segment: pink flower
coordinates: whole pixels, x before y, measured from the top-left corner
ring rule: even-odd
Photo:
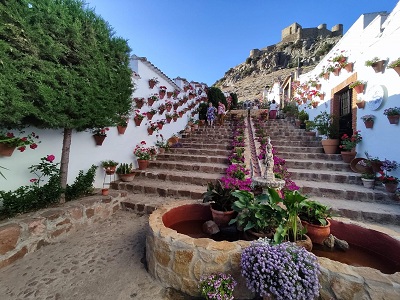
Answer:
[[[17,148],[20,152],[24,152],[26,148],[25,146],[22,146]]]
[[[36,182],[38,180],[35,178],[31,179],[30,178],[30,182]]]
[[[10,132],[9,131],[6,135],[7,137],[12,138],[14,137],[14,134]]]
[[[36,143],[34,143],[30,145],[31,150],[32,149],[36,149],[38,147]]]
[[[52,162],[54,161],[55,157],[54,155],[48,155],[46,159],[47,161]]]

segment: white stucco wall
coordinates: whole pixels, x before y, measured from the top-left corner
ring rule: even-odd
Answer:
[[[345,49],[349,62],[354,62],[353,73],[342,70],[339,76],[330,76],[329,80],[319,79],[322,84],[321,91],[326,93],[325,100],[315,109],[310,109],[301,104],[300,109],[304,109],[310,114],[310,120],[323,111],[330,112],[330,100],[331,90],[344,81],[355,72],[359,80],[367,81],[365,93],[356,97],[367,101],[371,100],[371,91],[380,85],[385,91],[385,96],[382,104],[377,110],[372,110],[368,105],[363,109],[357,109],[357,129],[362,131],[363,141],[356,148],[358,157],[365,157],[364,152],[368,151],[371,156],[378,157],[382,160],[386,159],[400,161],[400,142],[398,138],[400,134],[400,125],[390,125],[386,117],[383,113],[385,109],[396,106],[400,108],[400,76],[392,69],[388,68],[382,73],[375,73],[371,67],[365,66],[365,61],[370,60],[376,56],[382,59],[387,59],[389,64],[400,57],[400,1],[390,14],[381,16],[377,13],[362,15],[324,59],[310,72],[300,76],[300,81],[304,82],[316,78],[323,68],[329,64],[328,60],[332,58],[335,54]],[[360,117],[369,114],[375,115],[374,129],[366,129],[364,124]],[[400,169],[392,173],[392,175],[400,177]]]
[[[137,164],[133,151],[136,145],[144,139],[150,147],[156,143],[156,131],[150,137],[147,132],[147,117],[142,122],[139,128],[135,126],[132,113],[125,135],[119,135],[116,127],[112,127],[107,133],[107,136],[102,146],[96,146],[91,132],[73,132],[70,155],[68,183],[72,183],[78,174],[79,170],[87,171],[92,164],[99,166],[96,173],[94,187],[102,187],[105,173],[100,166],[101,161],[111,159],[116,161]],[[52,154],[56,156],[56,162],[60,162],[62,142],[62,130],[41,130],[33,128],[28,128],[25,133],[34,132],[38,134],[41,142],[35,150],[28,149],[22,153],[16,150],[11,157],[0,156],[0,166],[7,168],[9,170],[1,170],[7,179],[0,177],[0,190],[14,190],[23,185],[30,185],[29,179],[36,177],[29,173],[28,166],[40,163],[40,158]],[[140,79],[133,79],[136,88],[131,97],[147,97],[159,91],[158,87],[162,85],[167,87],[167,91],[172,91],[177,87],[174,82],[149,62],[133,58],[130,67],[140,75]],[[167,139],[174,134],[185,128],[188,119],[191,115],[189,110],[175,122],[164,125],[163,129],[158,132]],[[149,89],[148,80],[156,76],[160,82],[154,89]],[[155,114],[152,121],[156,121],[165,118],[165,111],[163,115]],[[167,95],[165,98],[153,104],[154,108],[167,101]],[[145,103],[140,111],[145,113],[149,109]],[[192,102],[190,100],[178,109],[178,111],[186,107]],[[182,91],[179,98],[186,94]],[[205,92],[197,97],[206,96]],[[108,176],[105,182],[109,182]]]

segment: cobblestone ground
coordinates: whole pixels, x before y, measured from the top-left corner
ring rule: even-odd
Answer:
[[[148,299],[175,300],[192,298],[163,287],[148,274],[143,263],[145,244],[145,230],[148,218],[147,216],[139,216],[131,212],[119,211],[110,219],[87,227],[73,233],[64,240],[44,247],[33,253],[27,255],[13,264],[0,270],[0,300],[24,299],[91,300],[123,300],[127,299],[144,300]]]

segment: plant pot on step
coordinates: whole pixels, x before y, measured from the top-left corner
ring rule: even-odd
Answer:
[[[352,151],[341,151],[341,154],[343,162],[347,163],[351,163],[351,162],[355,157],[357,153],[358,152]]]
[[[107,196],[109,193],[109,189],[107,188],[103,188],[101,192],[102,192],[102,195]]]
[[[336,154],[337,152],[338,147],[340,142],[339,139],[324,139],[326,140],[322,140],[322,145],[324,149],[325,154]]]
[[[138,168],[139,170],[143,170],[147,169],[147,168],[149,164],[149,160],[141,160],[139,159],[137,160],[138,164]]]
[[[121,181],[126,182],[132,182],[135,176],[135,173],[130,173],[128,174],[118,174],[118,175],[121,180]]]
[[[266,238],[273,239],[275,233],[276,232],[272,231],[268,233],[262,233],[256,232],[250,229],[244,232],[244,237],[245,235],[246,240],[251,241],[256,240],[260,238]]]
[[[330,231],[330,227],[331,223],[327,219],[327,225],[325,225],[325,226],[312,224],[302,220],[301,222],[303,226],[307,229],[307,235],[311,240],[313,243],[323,245],[324,240],[329,237]]]
[[[370,189],[374,188],[375,183],[375,179],[373,179],[361,178],[363,185],[366,188],[370,188]]]
[[[380,161],[371,161],[371,165],[373,172],[377,173],[378,172],[382,171],[381,168],[383,165],[384,164]]]
[[[386,192],[391,193],[395,193],[396,190],[398,186],[398,185],[397,181],[396,183],[386,183],[384,184],[386,191]]]
[[[311,252],[312,248],[313,245],[311,240],[309,236],[307,235],[303,235],[301,240],[297,240],[295,243],[296,245],[300,247],[304,247],[307,251]]]

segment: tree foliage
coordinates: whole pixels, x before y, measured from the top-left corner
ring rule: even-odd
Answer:
[[[219,102],[221,102],[226,106],[227,106],[227,102],[225,97],[221,90],[219,88],[215,87],[210,87],[207,92],[207,96],[210,103],[211,101],[215,107],[217,107]]]
[[[236,93],[230,93],[230,95],[232,98],[232,108],[237,108],[238,102],[238,98]]]
[[[112,28],[92,10],[86,7],[82,0],[16,0],[12,1],[0,0],[0,7],[0,89],[0,127],[24,127],[30,125],[45,128],[65,128],[81,130],[89,128],[110,126],[116,123],[120,114],[127,114],[131,106],[130,97],[132,89],[129,65],[129,48],[126,41],[114,35]]]

